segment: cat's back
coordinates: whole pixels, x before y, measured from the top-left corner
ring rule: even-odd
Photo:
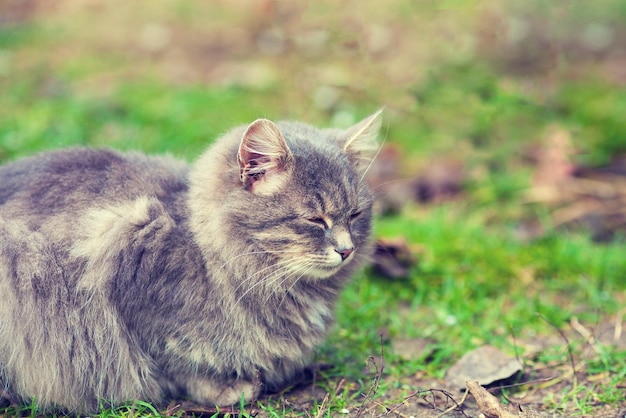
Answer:
[[[164,198],[186,189],[187,164],[168,156],[148,156],[138,153],[123,153],[107,149],[74,148],[65,150],[48,152],[0,166],[0,214],[6,217],[40,216],[80,211],[92,206],[107,202],[111,203],[132,200],[142,196],[149,196]]]

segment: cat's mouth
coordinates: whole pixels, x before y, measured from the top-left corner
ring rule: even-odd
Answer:
[[[324,279],[329,278],[336,274],[343,268],[353,260],[354,256],[352,251],[347,255],[341,255],[334,251],[323,254],[311,254],[301,257],[296,257],[293,261],[290,270],[295,277],[305,277],[313,279]]]
[[[325,263],[318,264],[311,268],[307,275],[313,278],[322,279],[328,278],[336,274],[345,266],[351,261],[352,257],[350,257],[343,260],[337,262],[329,261]]]
[[[332,267],[327,267],[321,266],[317,268],[310,270],[307,274],[310,278],[319,279],[325,279],[330,277],[338,273],[342,266]]]

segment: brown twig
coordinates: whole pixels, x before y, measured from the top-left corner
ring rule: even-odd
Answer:
[[[516,336],[514,329],[512,325],[510,325],[511,337],[512,335],[513,340],[515,355],[518,362],[522,365],[523,371],[526,367],[525,363],[522,360],[519,353],[518,348]]]
[[[166,417],[170,417],[171,416],[175,413],[181,408],[181,404],[172,402],[167,407],[165,413],[164,413]]]
[[[578,383],[576,373],[576,365],[572,349],[569,340],[563,331],[557,326],[540,313],[535,313],[543,320],[557,331],[563,339],[565,341],[568,353],[570,365],[572,370],[572,381],[573,389],[577,389]]]
[[[601,355],[603,351],[599,345],[599,343],[591,331],[586,328],[583,324],[579,322],[577,317],[574,316],[570,321],[570,324],[575,331],[579,333],[596,353]]]
[[[328,408],[327,404],[330,396],[330,393],[327,392],[324,397],[321,404],[318,406],[318,410],[315,416],[315,418],[321,418],[324,414]]]
[[[490,393],[476,381],[467,381],[466,384],[467,389],[471,392],[475,399],[481,412],[488,418],[514,418],[518,416],[510,412],[502,406],[498,399]]]
[[[387,410],[386,415],[393,413],[398,414],[397,410],[407,402],[411,399],[426,394],[430,393],[433,400],[429,402],[425,397],[423,398],[430,407],[435,410],[437,409],[437,404],[436,400],[435,393],[440,393],[445,397],[447,401],[451,401],[455,404],[443,412],[439,417],[455,409],[460,408],[465,400],[467,394],[467,390],[460,402],[456,401],[451,393],[447,391],[442,389],[438,389],[430,388],[431,389],[418,390],[408,396],[401,402],[392,408]],[[462,409],[460,411],[462,415],[469,418]]]
[[[360,406],[354,418],[360,418],[368,405],[372,400],[375,395],[378,391],[380,384],[385,365],[384,356],[384,352],[383,337],[382,333],[379,333],[380,345],[380,367],[373,356],[369,356],[366,363],[374,365],[375,371],[373,383],[368,390],[363,401]]]
[[[441,418],[442,417],[446,414],[458,408],[463,404],[466,399],[469,392],[469,390],[466,386],[466,389],[459,403],[458,402],[457,404],[455,400],[455,404],[447,409],[438,415],[437,418]],[[464,412],[462,410],[461,413],[465,416],[466,416]]]

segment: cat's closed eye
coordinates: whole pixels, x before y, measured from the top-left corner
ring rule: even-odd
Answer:
[[[324,218],[320,217],[312,217],[305,219],[309,222],[317,225],[325,229],[327,229],[330,227],[329,226],[327,222]]]
[[[350,217],[350,221],[352,221],[358,218],[362,213],[360,210],[356,210],[358,211],[353,212]]]

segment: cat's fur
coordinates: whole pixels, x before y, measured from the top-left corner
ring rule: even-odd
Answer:
[[[170,157],[150,157],[137,153],[124,154],[109,150],[75,149],[46,153],[0,167],[0,391],[26,403],[33,399],[43,408],[94,413],[102,405],[137,399],[156,402],[170,396],[187,396],[200,403],[226,405],[256,396],[260,388],[278,388],[308,365],[313,348],[322,341],[332,320],[332,306],[341,288],[365,257],[370,230],[372,198],[363,178],[372,159],[381,118],[380,111],[347,130],[320,130],[298,122],[272,122],[262,119],[236,129],[216,141],[192,166]]]

